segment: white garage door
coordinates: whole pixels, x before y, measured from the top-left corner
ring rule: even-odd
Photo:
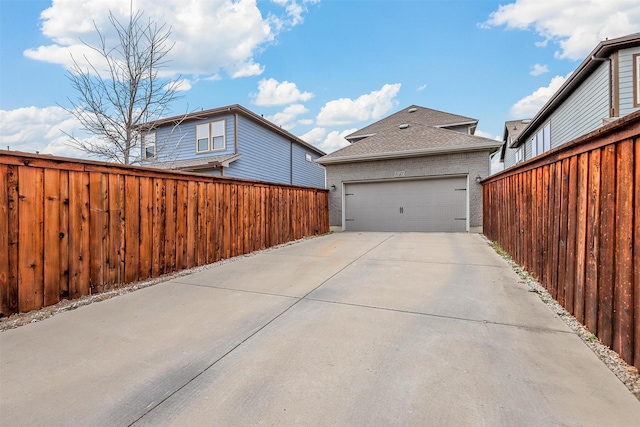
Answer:
[[[345,184],[344,192],[345,220],[344,226],[346,231],[410,231],[433,232],[465,232],[467,223],[467,176],[413,180],[401,180],[378,182]]]

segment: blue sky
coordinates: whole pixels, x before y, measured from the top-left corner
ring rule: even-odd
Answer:
[[[234,0],[133,0],[133,8],[143,10],[146,16],[172,27],[174,45],[169,72],[184,79],[180,99],[172,104],[173,115],[238,103],[268,118],[329,153],[346,144],[342,136],[412,104],[480,119],[478,134],[492,138],[502,136],[504,121],[532,116],[601,40],[640,31],[640,3],[636,0],[501,0]],[[0,0],[0,147],[73,156],[83,156],[68,146],[63,131],[83,135],[77,123],[58,105],[67,106],[75,94],[65,74],[70,62],[70,53],[82,54],[80,38],[91,43],[94,38],[93,21],[109,35],[106,17],[109,10],[125,20],[131,0]]]

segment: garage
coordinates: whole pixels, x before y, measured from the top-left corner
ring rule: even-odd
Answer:
[[[345,137],[349,145],[319,158],[317,162],[325,166],[330,225],[334,231],[443,232],[482,232],[482,180],[490,175],[490,155],[501,147],[502,142],[474,135],[478,120],[471,118],[413,105],[367,126]]]
[[[455,176],[408,180],[393,180],[370,182],[344,183],[344,231],[436,232],[467,232],[468,217],[467,176]]]

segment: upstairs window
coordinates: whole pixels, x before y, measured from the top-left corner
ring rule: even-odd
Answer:
[[[196,150],[198,153],[214,151],[220,151],[226,149],[225,134],[225,120],[207,123],[197,125],[196,130]]]
[[[640,54],[634,54],[633,57],[633,80],[634,102],[634,106],[640,107]]]
[[[143,135],[142,140],[142,154],[143,160],[148,160],[156,158],[156,136],[155,132],[151,132]]]
[[[517,164],[524,161],[524,151],[523,146],[521,146],[516,150],[515,155],[515,163]]]
[[[547,151],[551,150],[550,129],[550,123],[547,123],[543,128],[539,130],[535,136],[530,141],[532,149],[532,157],[542,154]]]

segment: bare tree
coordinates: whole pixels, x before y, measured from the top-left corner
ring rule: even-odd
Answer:
[[[98,138],[83,140],[70,135],[70,144],[89,154],[96,155],[109,161],[127,164],[134,163],[140,160],[141,137],[151,129],[145,128],[145,123],[158,119],[166,113],[171,102],[176,99],[180,80],[164,78],[159,74],[160,70],[167,67],[167,55],[173,47],[169,42],[171,31],[149,19],[144,21],[142,12],[131,13],[128,24],[124,25],[110,13],[109,20],[117,35],[117,41],[110,47],[103,32],[93,23],[100,40],[97,46],[82,42],[99,55],[99,60],[92,62],[84,55],[84,67],[73,57],[73,65],[67,76],[78,93],[76,101],[69,99],[73,107],[65,109],[79,120],[84,130],[98,136]]]

